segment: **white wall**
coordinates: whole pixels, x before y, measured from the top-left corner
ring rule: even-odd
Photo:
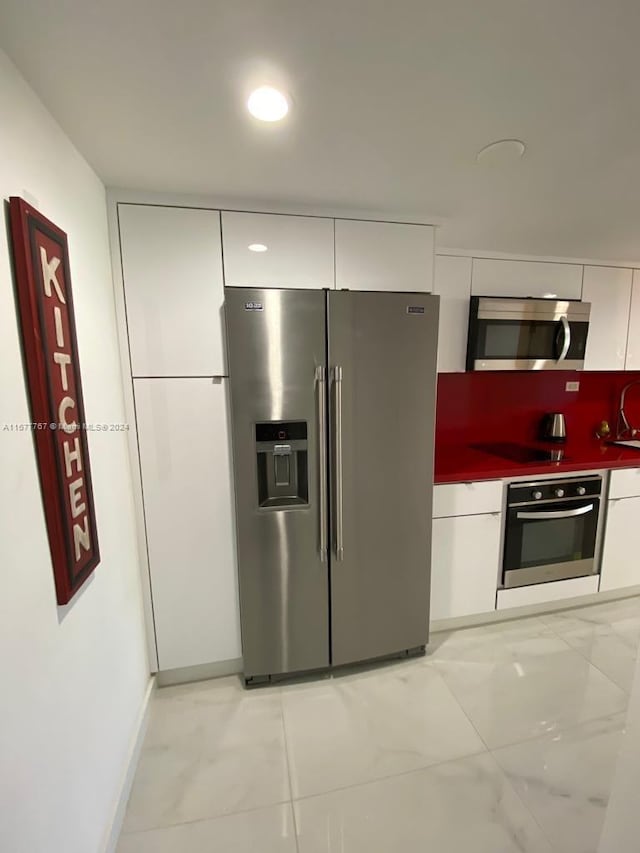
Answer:
[[[21,356],[5,227],[0,229],[0,849],[6,853],[92,853],[103,849],[149,682],[143,627],[129,464],[124,433],[88,433],[101,561],[92,579],[66,608],[57,607],[32,438],[29,433],[2,431],[3,423],[30,421]],[[115,322],[103,186],[16,71],[4,53],[0,52],[0,189],[3,199],[27,193],[36,198],[39,209],[68,233],[79,352],[87,422],[125,422]]]

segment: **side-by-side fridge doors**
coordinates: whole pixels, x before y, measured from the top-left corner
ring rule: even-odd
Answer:
[[[330,412],[331,528],[331,590],[332,664],[337,665],[388,655],[425,645],[428,641],[434,425],[438,314],[438,297],[422,294],[341,291],[328,293],[328,360]]]
[[[235,481],[240,602],[245,679],[321,668],[329,666],[328,564],[327,559],[328,505],[326,467],[326,441],[319,440],[327,433],[325,295],[324,291],[225,288],[225,302],[232,408],[232,426]]]

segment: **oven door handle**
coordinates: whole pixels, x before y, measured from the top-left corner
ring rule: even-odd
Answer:
[[[563,511],[546,511],[524,512],[517,512],[516,518],[520,520],[536,520],[569,518],[584,515],[590,513],[594,508],[594,504],[592,503],[576,509]]]

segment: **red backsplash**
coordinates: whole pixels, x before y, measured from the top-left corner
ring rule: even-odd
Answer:
[[[537,439],[541,416],[547,412],[564,412],[566,420],[568,440],[572,442],[585,442],[593,438],[595,428],[604,419],[608,420],[612,430],[616,428],[617,408],[621,389],[629,382],[640,378],[640,372],[591,372],[532,371],[528,372],[476,372],[439,374],[436,425],[436,447],[456,445],[487,441],[531,441]],[[628,393],[625,409],[632,423],[640,424],[640,386]],[[579,381],[579,392],[566,392],[566,381]]]

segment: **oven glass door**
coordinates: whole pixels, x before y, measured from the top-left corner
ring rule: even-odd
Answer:
[[[599,504],[599,498],[593,497],[543,504],[529,505],[508,508],[504,564],[504,586],[511,587],[588,575],[594,573],[594,560]]]
[[[536,360],[557,361],[561,356],[564,340],[564,328],[561,322],[549,320],[512,320],[489,319],[477,321],[477,350],[475,358],[479,360]],[[570,326],[570,343],[564,360],[583,361],[585,356],[588,323],[572,322]]]

